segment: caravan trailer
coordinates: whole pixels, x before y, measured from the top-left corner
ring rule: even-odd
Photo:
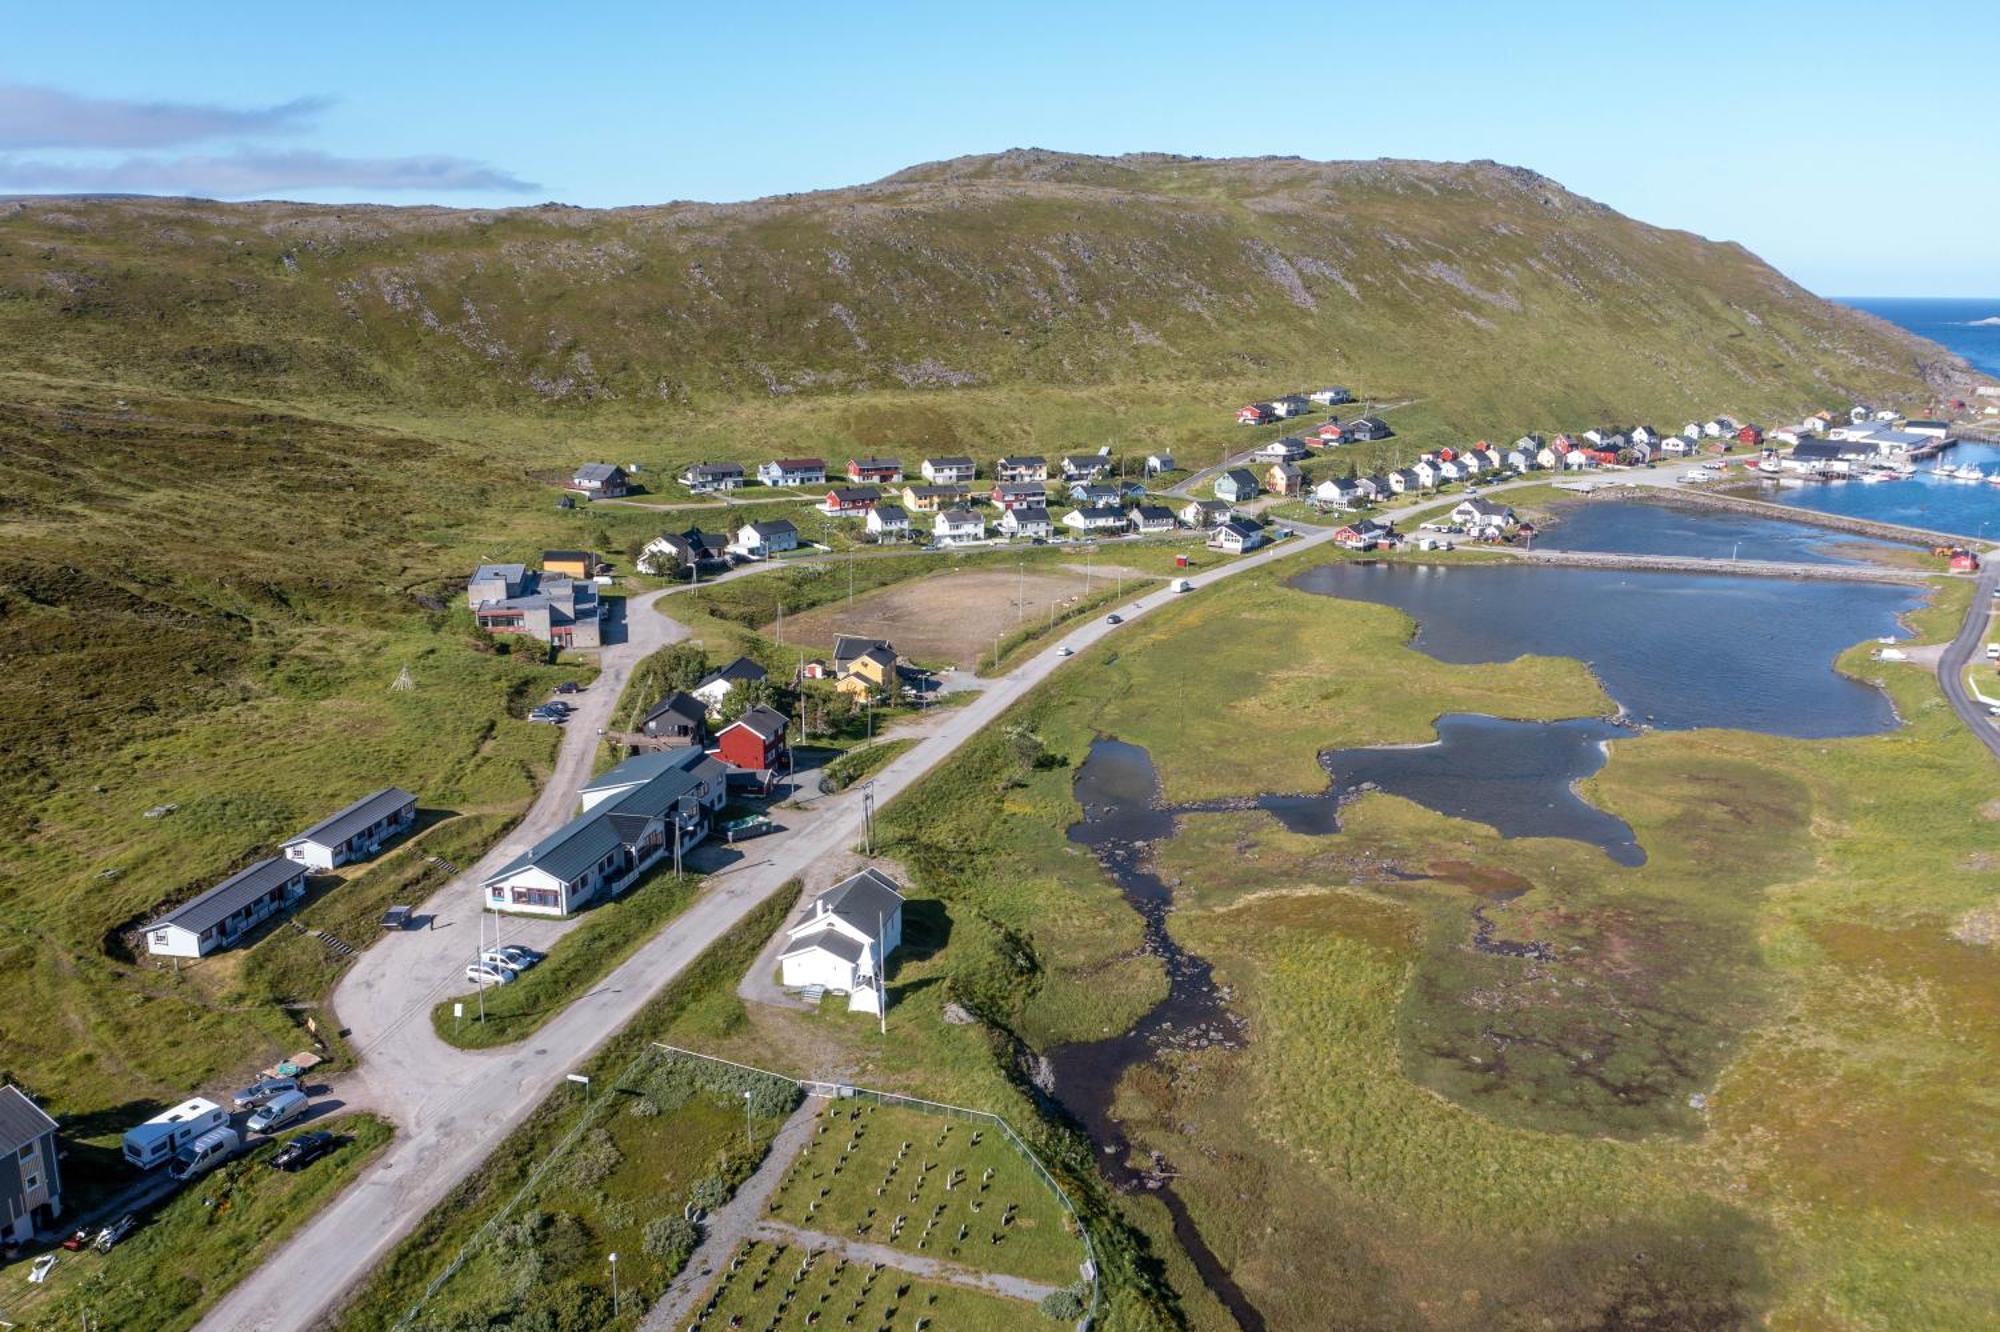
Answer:
[[[123,1153],[127,1161],[142,1169],[151,1169],[167,1161],[179,1149],[212,1130],[229,1125],[229,1113],[217,1104],[202,1098],[193,1098],[127,1131],[123,1139]]]

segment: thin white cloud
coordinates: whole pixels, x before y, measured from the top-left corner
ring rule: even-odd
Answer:
[[[225,155],[187,155],[176,157],[130,157],[106,164],[79,164],[0,155],[0,188],[26,192],[168,194],[223,198],[264,197],[287,190],[346,189],[390,191],[532,193],[541,187],[496,167],[462,158],[438,155],[370,158],[340,156],[303,149],[289,152],[241,151]]]
[[[0,150],[43,149],[145,149],[167,147],[226,137],[257,137],[300,130],[331,103],[326,98],[306,97],[267,107],[240,109],[202,103],[91,97],[33,85],[0,84]]]

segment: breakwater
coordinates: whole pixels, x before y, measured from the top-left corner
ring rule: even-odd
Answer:
[[[1590,500],[1610,499],[1683,505],[1693,508],[1726,509],[1755,516],[1806,524],[1883,540],[1928,546],[1942,544],[1967,544],[1977,539],[1965,533],[1952,533],[1777,504],[1740,495],[1701,489],[1668,490],[1660,487],[1613,484],[1592,490]]]

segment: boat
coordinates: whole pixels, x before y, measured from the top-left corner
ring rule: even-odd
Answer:
[[[1879,483],[1896,479],[1893,473],[1871,470],[1862,475],[1861,480],[1865,483]]]
[[[1974,465],[1967,464],[1957,468],[1953,474],[1958,480],[1965,481],[1980,482],[1986,479],[1984,472]]]

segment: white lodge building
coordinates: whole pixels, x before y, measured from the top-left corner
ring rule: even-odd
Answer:
[[[849,995],[848,1010],[881,1014],[881,976],[886,958],[901,945],[903,893],[893,879],[871,866],[833,886],[812,901],[804,917],[787,931],[789,938],[779,956],[783,986],[798,989],[814,986]]]

